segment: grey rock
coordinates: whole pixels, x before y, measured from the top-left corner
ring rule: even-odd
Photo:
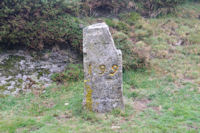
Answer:
[[[30,56],[33,55],[26,52],[28,51],[24,50],[9,50],[0,53],[0,94],[13,95],[15,95],[21,92],[29,92],[34,88],[48,87],[52,84],[51,75],[55,73],[64,71],[66,67],[70,62],[71,57],[68,55],[73,55],[76,53],[71,50],[66,49],[62,49],[62,52],[57,51],[55,52],[51,52],[47,49],[42,52],[37,54],[35,51],[34,56]],[[33,80],[35,83],[29,89],[29,83],[30,85]],[[29,80],[30,78],[32,81]],[[39,57],[44,57],[42,58]]]
[[[110,111],[117,108],[124,109],[123,95],[122,78],[122,55],[121,51],[116,49],[115,45],[108,26],[104,23],[98,23],[84,28],[83,33],[83,42],[84,64],[84,83],[85,81],[84,93],[83,106],[89,110],[102,113]]]

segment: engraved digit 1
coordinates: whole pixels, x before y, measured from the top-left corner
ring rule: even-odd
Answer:
[[[88,80],[84,80],[85,84],[86,92],[86,108],[90,110],[91,112],[92,110],[92,93],[93,91],[89,85],[87,85],[87,82],[90,82],[90,79],[86,79]],[[91,75],[92,73],[92,66],[90,63],[88,69],[88,74]]]
[[[106,69],[105,65],[100,65],[99,68],[101,71],[102,72],[98,74],[103,74],[104,73]]]
[[[92,110],[92,93],[93,91],[89,85],[85,84],[86,90],[86,94],[87,92],[86,97],[86,104],[87,110],[88,108],[91,112]]]
[[[89,65],[88,72],[90,76],[92,73],[92,65],[90,63]]]
[[[112,73],[111,71],[110,76],[114,76],[117,72],[119,68],[118,65],[113,65],[112,68]]]

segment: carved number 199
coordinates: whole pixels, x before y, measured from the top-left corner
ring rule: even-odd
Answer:
[[[117,65],[113,65],[112,68],[112,73],[111,71],[109,75],[111,76],[114,76],[117,72],[119,68],[119,66]],[[99,66],[100,72],[99,74],[104,74],[106,70],[106,66],[105,65],[101,65]],[[89,68],[89,75],[91,75],[92,71],[92,67],[90,63]]]

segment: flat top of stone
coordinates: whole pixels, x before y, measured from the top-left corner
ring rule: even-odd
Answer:
[[[87,27],[84,29],[97,29],[104,28],[108,28],[107,24],[105,23],[96,23],[98,24],[94,24]]]

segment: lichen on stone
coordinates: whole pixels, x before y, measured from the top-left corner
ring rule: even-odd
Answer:
[[[89,85],[85,85],[86,89],[86,94],[87,92],[86,97],[86,108],[91,111],[92,111],[92,92],[93,92],[90,86]]]

